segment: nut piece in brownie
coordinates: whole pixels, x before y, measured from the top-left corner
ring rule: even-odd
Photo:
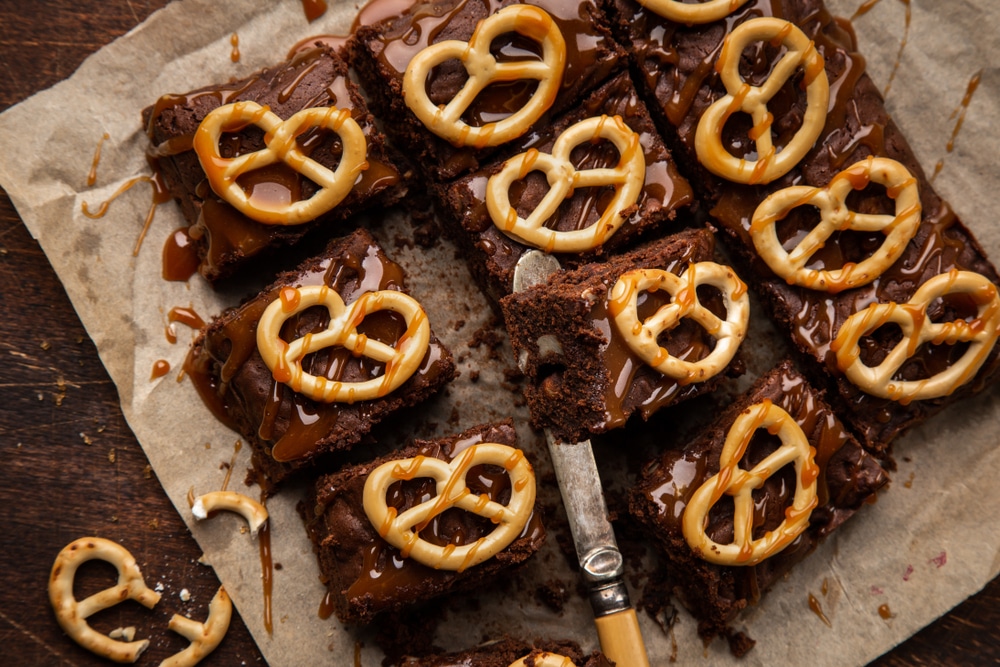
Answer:
[[[149,154],[173,197],[179,201],[188,224],[187,235],[197,247],[200,273],[213,282],[236,272],[244,262],[262,253],[296,243],[309,231],[323,229],[327,238],[349,230],[341,223],[357,212],[373,206],[390,205],[406,194],[400,166],[379,132],[355,84],[349,80],[346,62],[328,48],[317,47],[299,52],[288,61],[236,82],[202,88],[182,95],[165,95],[142,113],[151,143]],[[203,167],[194,141],[203,120],[214,111],[221,135],[215,138],[216,157],[208,160],[235,170],[226,179],[233,194],[215,191],[206,174],[219,170]],[[280,123],[309,108],[323,109],[295,130],[286,124],[283,131],[291,131],[293,148],[271,146],[275,152],[287,151],[281,158],[267,152],[268,147],[265,130],[278,136]],[[276,223],[273,212],[283,212],[298,207],[297,218]],[[265,164],[237,169],[235,158],[252,159]],[[242,105],[240,113],[217,108],[236,103]],[[320,205],[322,198],[338,202],[327,211]],[[333,106],[343,113],[326,112]],[[245,200],[233,206],[233,198]],[[210,136],[204,146],[213,144]]]
[[[572,442],[619,427],[636,411],[646,418],[659,409],[713,390],[724,373],[740,373],[742,363],[733,359],[745,335],[748,316],[747,288],[731,269],[713,262],[714,238],[710,230],[700,228],[656,240],[627,253],[569,271],[559,271],[546,282],[503,298],[501,305],[514,352],[527,379],[524,390],[534,426],[551,430],[556,439]]]
[[[400,409],[420,403],[441,389],[456,373],[452,356],[430,331],[420,305],[403,293],[403,270],[389,259],[367,231],[360,229],[346,237],[332,241],[323,254],[278,277],[273,284],[237,308],[229,309],[210,323],[196,339],[184,366],[205,403],[219,419],[243,435],[251,446],[254,472],[266,490],[320,454],[349,449],[363,438],[374,425]]]
[[[392,140],[434,180],[445,181],[478,167],[480,162],[500,145],[527,132],[532,125],[546,126],[548,114],[557,114],[583,99],[584,93],[625,65],[626,54],[613,39],[595,0],[534,0],[522,6],[510,0],[446,0],[442,2],[418,2],[400,16],[375,25],[359,28],[348,44],[352,66],[356,70],[373,108]],[[413,78],[415,89],[404,96],[404,79],[409,65],[428,59],[429,70],[421,77],[418,71]],[[495,79],[476,83],[465,67],[489,72],[497,61]],[[426,125],[408,105],[419,97],[431,115]],[[465,86],[466,93],[448,111],[437,111],[452,102]],[[509,117],[512,121],[510,130],[499,124]],[[446,128],[460,128],[450,139]],[[523,63],[526,71],[512,74]],[[494,19],[504,9],[502,23]],[[427,127],[438,122],[436,133]],[[471,39],[475,48],[466,50]],[[435,45],[447,43],[447,50]],[[425,48],[434,48],[418,57]]]
[[[613,667],[613,663],[598,652],[586,656],[575,642],[567,641],[545,641],[537,640],[531,643],[511,638],[506,638],[488,642],[469,650],[456,653],[441,654],[422,657],[405,656],[399,662],[400,667],[467,667],[471,665],[477,667]]]
[[[600,87],[549,127],[537,129],[515,143],[517,153],[535,161],[522,167],[517,158],[494,164],[439,189],[439,197],[456,241],[461,245],[472,272],[494,305],[512,290],[514,268],[518,260],[531,246],[553,251],[564,267],[573,267],[633,245],[644,236],[664,230],[694,200],[689,184],[677,171],[627,73],[621,73]],[[515,174],[528,173],[507,187],[507,202],[519,220],[538,222],[527,234],[515,228],[511,234],[500,230],[509,217],[501,214],[496,222],[487,204],[487,194],[502,174],[501,170],[515,169]],[[634,145],[641,148],[642,163],[635,170],[636,186],[630,185],[629,149]],[[590,187],[576,186],[574,173],[584,178],[596,178],[598,169],[610,171]],[[561,201],[546,199],[546,194],[558,183],[567,193]],[[538,162],[538,156],[553,155],[552,164]],[[563,246],[583,240],[583,248]],[[559,142],[558,157],[552,149]],[[540,211],[554,211],[547,218]],[[571,135],[574,143],[565,143]]]
[[[469,590],[495,580],[498,574],[524,561],[537,551],[546,536],[535,505],[535,480],[530,465],[516,446],[516,434],[511,421],[475,427],[459,435],[427,441],[415,441],[412,446],[372,462],[351,466],[319,479],[299,508],[316,549],[322,575],[328,586],[333,610],[343,623],[360,624],[371,622],[380,613],[402,610],[447,593]]]
[[[823,399],[823,393],[813,388],[788,360],[763,376],[687,446],[669,450],[646,466],[636,487],[630,492],[630,511],[655,540],[667,561],[665,567],[671,590],[699,621],[699,634],[706,639],[729,634],[728,625],[794,565],[813,551],[820,541],[848,519],[889,480],[881,465],[858,444]],[[784,413],[768,419],[761,406]]]
[[[694,188],[709,200],[713,217],[728,236],[745,272],[775,319],[785,328],[819,383],[837,388],[829,397],[866,447],[887,456],[893,439],[960,397],[976,393],[997,377],[1000,359],[996,346],[995,289],[1000,279],[975,238],[934,191],[867,73],[850,32],[827,12],[820,0],[751,0],[725,19],[694,27],[672,23],[628,0],[613,0],[616,30],[630,43],[647,92],[657,102],[654,116],[677,137],[674,152],[694,177]],[[721,152],[757,165],[749,173],[721,175],[714,164],[720,150],[704,150],[704,128],[726,101],[740,96],[724,71],[735,71],[735,47],[723,48],[723,40],[763,17],[785,18],[815,49],[804,48],[797,68],[766,103],[768,118],[757,128],[748,113],[735,113],[716,131]],[[827,81],[830,100],[822,105],[814,145],[782,175],[765,175],[809,123],[810,87]],[[753,38],[743,53],[736,78],[751,86],[762,86],[772,78],[780,44]],[[769,160],[757,158],[761,143],[750,137],[767,132],[781,151]]]

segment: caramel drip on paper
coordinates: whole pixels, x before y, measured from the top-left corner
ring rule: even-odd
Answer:
[[[109,134],[105,131],[97,145],[92,161],[91,167],[88,173],[87,180],[86,182],[88,187],[92,187],[96,183],[97,173],[97,169],[100,161],[102,149],[104,142],[110,138]]]
[[[155,361],[153,365],[150,380],[152,381],[160,378],[166,375],[170,370],[170,365],[168,361],[160,359]]]
[[[139,183],[149,183],[151,187],[151,204],[146,216],[142,230],[133,249],[133,256],[137,256],[154,217],[157,206],[170,200],[170,193],[163,183],[158,172],[153,177],[143,175],[134,177],[126,181],[106,200],[99,205],[96,211],[91,212],[87,202],[82,202],[81,208],[82,214],[91,219],[98,219],[104,216],[112,202]]]
[[[960,104],[952,113],[949,117],[949,121],[957,119],[949,140],[946,146],[946,152],[950,154],[954,150],[955,142],[964,122],[968,108],[981,80],[982,74],[982,68],[972,76],[967,86],[966,92]],[[945,160],[942,158],[937,163],[930,179],[932,183],[936,178],[943,168]]]
[[[242,448],[242,440],[236,440],[234,446],[233,454],[226,470],[226,473],[220,490],[224,492],[227,488],[231,478],[232,471],[236,463],[237,457]]]
[[[302,0],[302,5],[307,21],[311,23],[322,16],[327,10],[327,4],[326,0]]]
[[[823,611],[820,601],[811,593],[808,596],[808,602],[810,610],[827,626],[832,628],[832,623]]]
[[[910,0],[899,0],[905,7],[905,25],[903,35],[900,43],[895,62],[888,81],[883,92],[883,97],[887,97],[891,88],[900,66],[902,53],[908,42],[912,17],[911,4]],[[851,22],[869,12],[869,11],[882,0],[866,0],[855,12],[850,18]]]
[[[231,50],[230,55],[230,60],[234,63],[240,62],[241,54],[239,47],[239,37],[237,33],[233,32],[230,37]]]

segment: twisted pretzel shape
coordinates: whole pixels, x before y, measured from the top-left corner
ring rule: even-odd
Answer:
[[[661,269],[639,269],[622,274],[611,290],[609,309],[617,329],[629,348],[647,364],[683,385],[707,380],[722,371],[732,359],[746,335],[749,312],[749,302],[746,286],[730,268],[710,261],[691,264],[681,277]],[[701,360],[690,362],[674,357],[656,341],[661,334],[674,328],[686,317],[694,320],[716,339],[713,352]],[[663,289],[672,296],[670,303],[662,306],[653,315],[641,322],[638,316],[638,294],[643,291],[655,291]],[[701,304],[696,289],[702,285],[710,285],[720,290],[726,307],[726,319],[722,320]]]
[[[128,550],[116,543],[102,538],[87,537],[78,539],[63,548],[54,562],[49,581],[49,598],[60,626],[76,643],[90,651],[119,663],[134,663],[150,643],[146,639],[128,642],[117,641],[92,629],[85,620],[92,615],[129,599],[134,600],[150,609],[160,601],[160,595],[147,587],[134,558]],[[118,571],[118,584],[94,594],[81,601],[76,600],[73,593],[75,575],[80,565],[94,559],[103,560],[113,565]]]
[[[735,28],[726,38],[716,65],[727,93],[707,108],[697,124],[695,146],[699,161],[713,173],[731,181],[748,184],[768,183],[789,172],[811,149],[824,128],[829,98],[829,86],[823,57],[804,33],[795,25],[781,19],[766,17],[749,20]],[[807,104],[801,127],[779,154],[773,143],[771,128],[774,119],[766,105],[801,66],[804,70]],[[771,74],[762,87],[755,87],[743,81],[738,69],[744,48],[756,41],[767,41],[785,46],[787,51],[774,66]],[[751,116],[754,125],[748,137],[755,142],[758,159],[750,160],[734,157],[723,144],[722,131],[729,117],[736,112],[744,112]]]
[[[243,214],[263,224],[282,225],[296,225],[313,220],[338,205],[352,189],[359,173],[367,168],[367,142],[362,129],[352,117],[349,109],[340,110],[335,107],[311,108],[300,111],[285,121],[265,107],[249,100],[221,106],[206,115],[195,133],[193,145],[213,191]],[[259,204],[236,182],[241,175],[282,161],[318,185],[321,189],[308,199],[289,203]],[[343,149],[338,167],[332,171],[302,152],[296,138],[314,126],[334,131],[341,139]],[[223,133],[236,131],[248,125],[255,125],[265,131],[266,148],[232,158],[223,158],[218,145]]]
[[[502,169],[488,180],[486,194],[487,209],[495,225],[506,234],[516,240],[547,252],[582,252],[596,248],[605,243],[625,222],[620,212],[637,202],[645,180],[645,158],[639,142],[639,135],[631,130],[620,117],[599,116],[586,119],[566,129],[556,140],[551,155],[532,149],[506,161]],[[561,202],[577,188],[609,186],[614,186],[615,194],[598,221],[586,228],[570,231],[559,231],[545,227],[545,222],[555,214]],[[510,186],[516,180],[524,179],[531,171],[542,171],[546,176],[550,189],[527,219],[520,218],[509,199]],[[619,151],[619,163],[613,168],[577,170],[569,157],[575,147],[587,141],[595,142],[601,138],[611,141]]]
[[[703,2],[693,4],[682,2],[678,0],[638,0],[640,4],[652,10],[659,15],[676,22],[691,25],[709,23],[726,17],[749,0],[707,0]]]
[[[785,410],[766,400],[747,409],[739,415],[728,432],[720,457],[720,471],[706,481],[694,492],[682,515],[682,531],[689,546],[705,560],[721,565],[755,565],[782,550],[808,527],[811,513],[818,503],[816,485],[819,469],[814,460],[815,452],[801,428]],[[796,485],[792,505],[785,510],[785,518],[780,525],[757,540],[753,540],[754,504],[753,491],[760,488],[768,478],[789,463],[795,463]],[[705,533],[709,513],[725,493],[734,498],[734,541],[730,544],[718,544]],[[755,432],[763,427],[780,438],[782,445],[749,471],[740,468],[739,464]]]
[[[902,164],[894,160],[872,156],[835,175],[826,187],[794,186],[777,191],[765,199],[755,211],[750,229],[753,242],[759,254],[773,271],[789,283],[812,289],[834,293],[868,284],[898,260],[919,227],[922,209],[916,180]],[[818,270],[805,268],[813,254],[822,248],[835,231],[882,232],[886,237],[882,245],[868,258],[856,264],[846,264],[837,270]],[[791,252],[786,252],[778,238],[776,223],[793,209],[804,205],[810,205],[819,209],[821,222],[804,237]],[[865,188],[871,181],[886,186],[888,196],[895,201],[895,215],[885,215],[856,213],[847,208],[846,199],[851,192]]]
[[[534,474],[531,466],[520,450],[498,443],[481,443],[469,447],[450,463],[431,457],[419,456],[409,459],[387,462],[371,472],[365,483],[363,505],[367,516],[382,538],[400,551],[403,557],[409,557],[429,567],[461,572],[490,558],[504,549],[520,535],[532,514],[536,489]],[[494,531],[470,544],[439,546],[422,539],[420,534],[434,518],[453,506],[489,519],[498,526]],[[486,495],[474,496],[467,485],[466,475],[473,466],[488,464],[503,467],[509,475],[511,484],[511,498],[506,506],[489,499]],[[428,476],[436,481],[436,496],[397,515],[396,508],[387,506],[386,493],[394,482]]]
[[[339,294],[328,286],[313,286],[282,289],[278,298],[268,305],[260,319],[257,330],[257,346],[262,358],[271,371],[275,380],[286,384],[296,392],[321,402],[352,402],[382,397],[402,385],[419,367],[429,346],[430,329],[426,314],[418,302],[402,292],[391,290],[364,293],[349,306],[345,305]],[[384,373],[379,377],[359,382],[340,382],[306,373],[301,363],[307,355],[327,347],[345,347],[356,356],[363,356],[385,364]],[[403,316],[407,326],[406,331],[394,345],[385,344],[357,332],[357,327],[369,314],[388,309]],[[287,343],[280,336],[281,328],[288,319],[312,306],[324,306],[329,312],[330,320],[326,330]]]
[[[566,46],[562,35],[549,14],[538,7],[518,4],[506,7],[479,23],[468,41],[448,40],[433,44],[420,51],[408,64],[403,77],[404,102],[430,131],[457,146],[473,146],[480,148],[502,144],[520,136],[551,106],[560,88],[566,59]],[[460,119],[480,92],[492,83],[523,80],[538,80],[537,88],[525,106],[502,120],[476,127],[467,124]],[[430,99],[426,90],[426,81],[433,68],[453,58],[461,61],[469,76],[459,93],[445,106],[439,108]],[[542,45],[542,61],[498,62],[490,51],[490,45],[498,36],[514,31]]]
[[[982,275],[973,272],[953,270],[949,273],[935,276],[922,285],[907,303],[874,304],[848,318],[841,327],[830,348],[836,353],[837,364],[851,382],[869,394],[906,404],[913,400],[925,400],[949,395],[974,377],[995,345],[1000,329],[1000,298],[995,285]],[[921,380],[893,381],[893,377],[905,363],[925,343],[953,345],[960,342],[968,343],[968,348],[955,364],[935,375]],[[902,329],[903,337],[879,365],[873,368],[866,366],[860,358],[859,340],[887,323],[894,323]],[[926,311],[931,302],[951,294],[967,294],[978,307],[977,316],[970,321],[960,320],[938,323],[930,320]]]

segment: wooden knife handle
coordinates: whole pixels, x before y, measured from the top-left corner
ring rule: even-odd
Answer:
[[[635,610],[630,608],[625,610],[601,617],[595,618],[597,630],[602,652],[619,667],[649,667],[649,662]]]

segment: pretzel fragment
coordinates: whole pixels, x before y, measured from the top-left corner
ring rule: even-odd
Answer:
[[[758,253],[773,271],[789,283],[816,290],[834,293],[870,283],[897,261],[919,227],[922,209],[916,180],[904,166],[895,160],[871,156],[836,174],[826,187],[793,186],[777,191],[766,198],[755,211],[750,228],[752,239]],[[835,232],[847,230],[883,233],[886,237],[882,245],[868,258],[856,264],[845,264],[842,268],[821,270],[806,268],[813,255],[820,250]],[[796,207],[810,205],[819,209],[821,222],[813,229],[789,252],[784,249],[778,237],[776,223]],[[895,201],[895,215],[855,213],[847,207],[846,198],[854,190],[864,189],[871,181],[885,186],[888,196]]]
[[[191,508],[193,516],[199,520],[207,519],[214,511],[225,510],[239,514],[245,518],[251,531],[251,536],[256,537],[261,528],[268,519],[268,511],[262,504],[243,494],[230,491],[215,491],[202,495],[196,499]]]
[[[533,511],[536,488],[533,470],[522,451],[506,445],[495,443],[479,443],[464,450],[449,463],[433,457],[418,456],[413,458],[387,462],[371,472],[366,480],[363,497],[363,505],[370,522],[384,540],[399,550],[404,558],[409,557],[429,567],[461,572],[492,557],[504,549],[521,534]],[[497,527],[490,533],[469,544],[438,546],[421,538],[420,533],[440,514],[454,507],[490,519]],[[486,464],[501,466],[510,477],[511,497],[507,505],[492,500],[486,495],[474,495],[467,485],[466,476],[472,467]],[[396,508],[387,506],[386,495],[390,486],[397,481],[426,477],[436,481],[436,496],[398,514]]]
[[[698,3],[688,3],[677,0],[638,0],[640,4],[661,16],[676,22],[691,25],[709,23],[726,17],[749,0],[708,0]]]
[[[627,272],[620,277],[611,290],[609,308],[618,332],[631,350],[650,366],[683,384],[702,382],[718,374],[729,364],[746,335],[749,313],[749,300],[746,286],[731,268],[711,262],[699,262],[689,266],[681,276],[661,269],[640,269]],[[702,360],[686,361],[673,356],[657,340],[660,335],[678,326],[683,318],[691,318],[706,330],[715,340],[714,349]],[[640,292],[654,292],[662,289],[671,295],[671,300],[646,319],[639,321],[638,300]],[[721,319],[700,303],[697,292],[700,285],[711,285],[721,292],[726,311],[726,320]]]
[[[853,384],[869,394],[906,404],[914,400],[925,400],[946,396],[974,378],[996,343],[1000,329],[1000,297],[996,286],[982,275],[973,272],[953,270],[948,273],[935,276],[923,284],[908,302],[873,304],[848,318],[841,327],[830,348],[836,353],[837,365]],[[955,363],[935,375],[919,380],[893,380],[894,375],[927,342],[935,345],[968,343],[967,349]],[[903,337],[875,368],[866,366],[860,358],[860,340],[888,322],[898,325]],[[965,294],[977,307],[977,315],[970,320],[959,319],[946,322],[933,322],[927,312],[928,307],[937,300],[955,294]]]
[[[829,98],[829,86],[824,59],[810,39],[794,24],[778,18],[763,17],[749,20],[736,27],[726,38],[715,66],[728,93],[707,108],[698,122],[695,139],[695,148],[699,161],[711,172],[730,181],[747,184],[769,183],[789,172],[810,150],[824,128]],[[774,146],[771,126],[774,119],[766,105],[801,66],[803,70],[807,104],[800,128],[780,151]],[[785,47],[786,51],[772,68],[771,74],[761,87],[752,86],[741,78],[739,67],[744,49],[754,42],[768,42]],[[753,124],[749,138],[755,142],[757,159],[751,160],[736,157],[727,151],[722,139],[722,133],[728,119],[736,112],[750,114]]]
[[[582,252],[602,246],[625,222],[621,212],[637,202],[644,183],[646,166],[639,135],[630,129],[619,116],[603,116],[586,119],[568,128],[556,139],[551,154],[532,149],[506,161],[501,171],[491,177],[487,183],[486,198],[487,209],[495,225],[507,235],[523,243],[548,252]],[[578,188],[613,186],[614,195],[598,221],[582,230],[560,231],[546,227],[545,223],[554,215],[562,202]],[[510,202],[509,191],[513,182],[525,178],[532,170],[546,174],[549,190],[527,219],[521,218]],[[601,138],[612,141],[620,155],[618,164],[612,168],[578,170],[569,159],[575,147],[588,141],[595,142]]]
[[[257,328],[257,346],[263,360],[272,372],[275,381],[284,383],[294,391],[321,402],[339,402],[350,403],[382,397],[401,386],[419,368],[429,346],[430,328],[425,312],[417,300],[395,289],[364,293],[348,306],[336,291],[324,285],[282,288],[280,295],[264,311]],[[325,347],[345,347],[355,356],[364,356],[386,365],[382,376],[359,382],[342,382],[306,373],[301,363],[305,357]],[[403,335],[392,345],[371,339],[356,330],[367,315],[384,310],[393,311],[403,316],[407,327]],[[329,314],[330,320],[326,330],[288,342],[281,339],[281,328],[288,319],[313,306],[324,306]]]
[[[547,652],[543,652],[534,656],[534,667],[575,667],[575,663],[569,658],[558,654]],[[531,657],[530,653],[529,656],[524,656],[513,663],[508,667],[526,667],[526,658]]]
[[[310,108],[300,111],[284,121],[267,107],[251,101],[242,101],[219,107],[207,114],[200,124],[194,136],[193,147],[212,188],[217,194],[245,215],[260,223],[274,225],[298,225],[315,219],[338,205],[352,189],[359,173],[367,168],[367,142],[362,129],[352,117],[350,110],[333,107]],[[243,174],[279,163],[284,163],[316,184],[321,189],[308,199],[297,201],[267,201],[246,192],[237,181]],[[313,128],[327,129],[337,134],[342,144],[342,154],[337,169],[331,170],[310,157],[300,147],[296,137]],[[219,143],[223,133],[237,131],[248,125],[254,125],[265,131],[266,148],[227,159],[221,155]]]
[[[563,36],[549,14],[535,6],[519,4],[508,6],[478,23],[469,41],[447,40],[433,44],[420,51],[408,64],[404,74],[403,89],[405,103],[430,131],[457,146],[473,146],[480,148],[502,144],[523,135],[553,103],[560,87],[566,60],[566,46]],[[537,88],[523,107],[504,119],[476,127],[466,124],[461,118],[480,92],[493,83],[537,79]],[[437,106],[430,100],[426,88],[427,79],[434,68],[453,58],[459,60],[468,74],[468,79],[460,91],[447,105]],[[501,34],[515,32],[542,45],[542,60],[498,62],[490,51],[490,45]]]
[[[99,537],[83,537],[69,544],[57,555],[49,578],[49,598],[60,626],[77,644],[98,655],[119,663],[134,663],[150,644],[148,639],[133,641],[117,641],[90,628],[85,619],[98,612],[114,606],[128,599],[132,599],[150,609],[160,601],[160,595],[146,586],[137,564],[130,552],[117,543]],[[79,565],[94,559],[106,561],[118,570],[118,584],[94,594],[81,601],[76,600],[73,593],[74,580]]]
[[[766,399],[743,411],[735,420],[727,435],[720,457],[720,470],[695,491],[684,510],[682,518],[682,532],[693,551],[706,561],[721,565],[755,565],[781,551],[799,536],[808,526],[811,513],[818,503],[816,487],[819,469],[814,460],[815,450],[798,424],[785,410]],[[796,479],[792,505],[785,510],[785,518],[778,527],[753,540],[755,503],[752,492],[760,488],[768,478],[790,463],[794,463]],[[710,510],[724,494],[732,496],[734,501],[734,541],[729,544],[719,544],[705,534]],[[763,427],[780,438],[781,446],[748,471],[738,466],[756,431]]]
[[[191,642],[187,648],[161,662],[159,667],[191,667],[199,662],[217,648],[227,632],[232,617],[232,603],[224,587],[220,587],[210,603],[208,617],[204,623],[198,622],[178,614],[173,615],[168,625],[169,629],[181,635]]]

